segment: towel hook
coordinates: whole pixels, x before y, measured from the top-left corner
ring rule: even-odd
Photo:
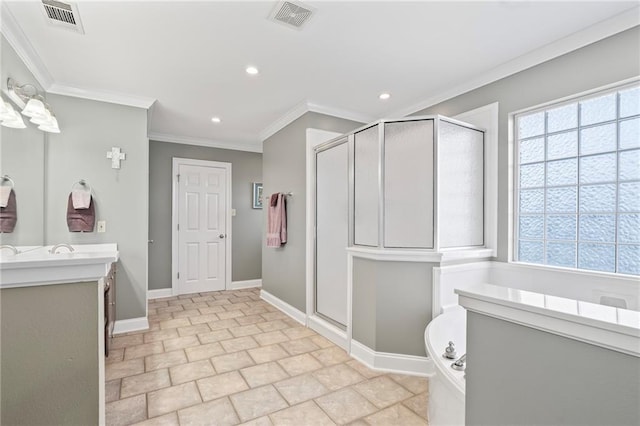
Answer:
[[[80,179],[79,181],[74,183],[72,186],[72,190],[76,188],[77,186],[81,186],[85,188],[88,192],[92,192],[92,188],[90,184],[86,181],[84,179]]]
[[[11,188],[14,188],[15,184],[13,180],[10,176],[5,174],[6,175],[3,175],[1,179],[2,179],[2,184],[7,181],[10,182],[11,186]]]

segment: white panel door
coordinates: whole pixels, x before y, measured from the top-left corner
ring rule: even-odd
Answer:
[[[316,225],[317,229],[316,244],[316,312],[346,327],[347,321],[347,277],[348,273],[346,249],[348,245],[349,220],[349,169],[348,144],[344,143],[317,153],[316,158]]]
[[[226,222],[227,176],[224,168],[180,164],[179,168],[178,213],[178,248],[179,252],[178,289],[179,294],[224,290],[226,281],[226,242],[227,226]]]

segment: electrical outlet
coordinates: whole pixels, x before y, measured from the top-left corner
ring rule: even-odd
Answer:
[[[106,232],[106,221],[102,220],[104,221],[98,221],[97,224],[97,231],[98,233],[102,233]]]

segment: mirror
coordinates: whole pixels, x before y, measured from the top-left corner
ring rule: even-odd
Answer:
[[[44,196],[45,146],[46,134],[38,129],[23,116],[27,129],[17,129],[0,127],[0,176],[7,175],[13,180],[17,209],[17,222],[13,233],[0,233],[0,244],[23,245],[44,245]],[[43,94],[42,89],[35,78],[28,70],[6,39],[1,36],[0,84],[3,101],[9,102],[16,111],[21,111],[21,107],[12,102],[7,94],[7,79],[10,77],[18,81],[32,84]]]

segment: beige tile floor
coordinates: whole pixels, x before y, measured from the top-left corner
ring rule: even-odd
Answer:
[[[195,294],[149,301],[150,330],[114,336],[112,350],[106,362],[106,425],[285,425],[300,426],[345,424],[360,425],[426,425],[428,379],[395,374],[385,374],[371,370],[352,358],[343,350],[310,329],[306,328],[260,299],[258,289]]]

